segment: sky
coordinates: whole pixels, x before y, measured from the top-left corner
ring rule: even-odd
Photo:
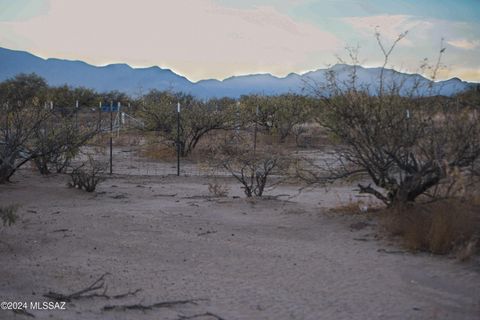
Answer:
[[[292,72],[299,73],[324,68],[339,62],[351,63],[347,48],[357,48],[359,63],[367,67],[383,65],[383,55],[375,37],[376,29],[380,34],[384,47],[388,48],[402,32],[408,31],[407,36],[399,42],[389,59],[387,66],[405,72],[422,72],[427,76],[432,76],[432,69],[420,69],[426,58],[429,65],[435,65],[441,49],[446,49],[442,57],[437,79],[456,77],[469,81],[480,82],[480,0],[237,0],[0,0],[0,47],[26,51],[44,58],[51,57],[83,61],[96,65],[115,63],[126,63],[134,67],[158,66],[171,69],[193,81],[212,78],[222,79],[235,75],[267,73],[282,77]]]

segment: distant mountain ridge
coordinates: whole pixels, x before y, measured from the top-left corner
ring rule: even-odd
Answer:
[[[302,74],[291,73],[285,77],[277,77],[270,74],[256,74],[241,76],[235,76],[222,80],[211,79],[193,82],[169,69],[163,69],[157,66],[145,68],[133,68],[126,64],[112,64],[105,66],[94,66],[81,61],[66,60],[53,58],[43,59],[27,52],[12,50],[0,47],[0,81],[10,78],[20,73],[35,73],[43,77],[51,86],[67,85],[75,87],[81,86],[94,89],[100,92],[115,90],[121,91],[131,95],[136,95],[147,92],[151,89],[181,91],[201,98],[224,97],[237,98],[244,94],[256,94],[273,95],[287,93],[304,93],[305,83],[325,83],[327,74],[329,70],[335,71],[339,80],[343,82],[347,80],[353,66],[339,64],[327,69],[320,69]],[[419,84],[418,95],[428,95],[427,87],[435,94],[450,96],[468,89],[472,85],[457,78],[432,83],[431,81],[418,74],[407,74],[387,69],[384,74],[386,87],[396,82],[402,82],[405,94]],[[378,89],[378,81],[381,68],[357,67],[357,84],[374,92]]]

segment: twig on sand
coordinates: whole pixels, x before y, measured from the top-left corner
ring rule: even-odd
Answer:
[[[381,252],[391,254],[404,254],[408,252],[404,251],[394,250],[378,249],[377,252]]]
[[[213,230],[214,231],[207,230],[206,232],[198,233],[197,236],[203,236],[205,235],[217,233],[217,231]]]
[[[358,241],[362,241],[366,242],[370,240],[369,239],[363,238],[353,238],[353,240]]]
[[[173,197],[177,196],[177,193],[173,194],[156,194],[153,196],[158,197]]]
[[[129,291],[125,293],[116,295],[109,297],[111,296],[106,296],[109,300],[110,298],[115,299],[120,299],[128,296],[135,295],[139,292],[143,290],[139,288],[133,291]]]
[[[160,302],[148,305],[139,304],[123,305],[107,305],[103,307],[103,311],[111,311],[115,310],[119,311],[134,310],[139,310],[143,311],[150,310],[157,308],[169,308],[177,305],[192,304],[197,305],[196,301],[200,301],[197,299],[190,299],[188,300],[180,300],[168,301]]]
[[[92,298],[96,297],[100,297],[108,299],[120,299],[132,295],[134,295],[141,291],[141,289],[137,289],[133,291],[129,291],[125,293],[120,294],[111,296],[107,294],[107,288],[105,281],[105,277],[110,273],[105,273],[91,284],[91,285],[79,291],[69,294],[64,294],[51,291],[43,296],[57,301],[64,301],[69,302],[75,299]],[[95,292],[95,291],[103,289],[103,293]]]
[[[63,232],[67,232],[71,230],[67,229],[57,229],[50,232],[52,233]]]
[[[181,316],[176,320],[186,320],[198,318],[203,317],[211,317],[217,320],[225,320],[225,319],[215,314],[210,312],[205,312],[207,313],[193,315],[191,316]]]

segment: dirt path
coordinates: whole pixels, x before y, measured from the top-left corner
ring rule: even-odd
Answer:
[[[247,319],[480,319],[480,268],[478,263],[462,264],[444,257],[395,253],[388,250],[399,250],[373,238],[374,230],[371,226],[358,230],[351,230],[352,217],[334,217],[323,213],[322,207],[349,196],[345,188],[326,194],[321,190],[308,191],[290,201],[273,200],[249,201],[242,198],[213,199],[209,196],[206,180],[199,177],[166,178],[116,177],[104,182],[96,195],[65,188],[65,177],[40,178],[24,172],[17,176],[14,184],[0,187],[0,203],[21,203],[21,220],[15,225],[1,230],[0,296],[6,301],[45,301],[42,295],[50,290],[67,293],[83,288],[107,271],[108,294],[113,295],[140,288],[138,295],[120,299],[94,298],[74,301],[66,305],[67,311],[29,311],[39,319],[176,319],[209,312],[226,320]],[[151,310],[101,311],[105,305],[151,303],[198,298],[195,303]],[[0,311],[0,319],[29,319],[24,315],[16,315],[10,311]],[[295,194],[297,189],[284,187],[274,192]],[[194,319],[216,319],[211,314]],[[236,186],[230,195],[241,195]]]

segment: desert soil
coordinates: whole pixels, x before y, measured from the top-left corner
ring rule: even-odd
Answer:
[[[404,252],[401,247],[378,235],[377,222],[360,215],[341,215],[328,212],[328,208],[347,200],[355,194],[350,187],[339,187],[326,191],[319,188],[304,191],[298,195],[298,186],[282,186],[268,193],[272,195],[287,194],[294,196],[250,200],[245,199],[233,179],[221,178],[232,187],[228,197],[216,198],[209,194],[206,177],[195,177],[115,175],[100,185],[96,193],[88,193],[66,187],[67,176],[41,177],[24,169],[14,179],[14,183],[0,186],[0,204],[21,203],[19,211],[20,220],[13,226],[0,229],[0,298],[5,301],[50,301],[42,295],[50,291],[67,294],[85,288],[106,272],[107,294],[112,296],[139,289],[138,294],[118,299],[98,297],[75,300],[66,304],[66,310],[27,310],[37,319],[187,319],[196,315],[199,320],[269,319],[480,319],[480,265],[477,260],[469,263],[461,263],[452,258]],[[194,299],[192,303],[148,310],[102,310],[105,305],[150,305],[158,302]],[[0,319],[31,319],[28,315],[0,310]]]

